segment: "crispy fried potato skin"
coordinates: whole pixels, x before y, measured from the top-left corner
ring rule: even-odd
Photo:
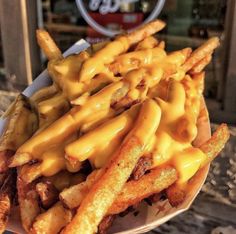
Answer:
[[[6,227],[10,214],[10,213],[16,193],[15,186],[16,188],[16,174],[15,169],[11,169],[4,173],[6,174],[3,184],[1,185],[0,192],[0,233],[2,233],[5,231]]]

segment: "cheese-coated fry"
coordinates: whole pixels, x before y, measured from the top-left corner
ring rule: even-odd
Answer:
[[[91,79],[96,75],[102,72],[104,72],[105,65],[110,63],[114,61],[115,56],[119,55],[127,51],[130,46],[133,45],[147,37],[154,34],[159,31],[165,27],[165,23],[159,20],[155,20],[132,32],[131,33],[124,36],[120,36],[93,55],[93,56],[84,63],[81,69],[80,73],[79,80],[83,82]]]
[[[193,67],[205,57],[210,54],[212,54],[213,50],[217,48],[220,44],[219,39],[220,38],[214,37],[205,42],[205,43],[195,50],[193,52],[184,64],[183,67],[183,68],[186,72],[193,68]]]

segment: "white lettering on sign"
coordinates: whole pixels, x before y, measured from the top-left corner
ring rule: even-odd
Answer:
[[[120,8],[121,4],[126,3],[133,3],[139,1],[137,0],[90,0],[89,4],[89,8],[91,11],[95,11],[99,10],[99,13],[104,15],[104,14],[117,12]]]

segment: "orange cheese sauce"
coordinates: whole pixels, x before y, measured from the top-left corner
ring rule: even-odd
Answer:
[[[122,54],[127,51],[129,43],[125,37],[120,37],[106,46],[91,57],[72,57],[60,64],[52,64],[51,72],[61,83],[63,90],[75,106],[66,114],[52,124],[46,129],[34,136],[18,149],[17,153],[27,153],[43,162],[43,175],[49,176],[63,169],[74,171],[78,170],[81,162],[89,159],[94,168],[100,168],[104,166],[112,155],[119,147],[123,140],[133,128],[139,112],[139,104],[117,116],[116,111],[110,107],[116,97],[125,97],[137,102],[141,102],[147,99],[152,99],[151,103],[157,105],[160,110],[160,123],[154,135],[149,139],[145,149],[145,154],[151,154],[153,158],[153,168],[166,163],[173,165],[179,171],[179,178],[178,183],[184,183],[194,175],[205,159],[205,154],[191,145],[197,134],[196,125],[200,107],[200,103],[203,87],[203,74],[193,77],[186,76],[181,66],[187,60],[190,50],[186,49],[167,54],[163,49],[156,47],[151,49],[144,41],[141,49],[133,52]],[[113,68],[120,73],[122,77],[114,77],[109,63],[113,63]],[[113,83],[91,96],[90,92],[98,89],[102,85]],[[84,134],[79,138],[67,139],[79,131]],[[137,131],[140,137],[145,139],[145,128],[141,132]],[[59,79],[64,77],[68,78],[65,82]],[[147,128],[151,127],[151,123],[147,121]],[[74,65],[75,59],[79,60],[78,64]],[[153,107],[153,115],[157,109]]]

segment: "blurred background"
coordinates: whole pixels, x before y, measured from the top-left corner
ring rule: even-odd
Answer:
[[[206,70],[205,96],[211,119],[213,130],[220,121],[231,125],[232,138],[221,156],[214,162],[203,190],[190,210],[150,233],[236,233],[236,223],[235,219],[236,211],[236,130],[235,126],[236,120],[236,0],[139,0],[108,1],[98,0],[87,1],[79,0],[0,0],[0,30],[1,34],[0,43],[0,115],[4,112],[16,95],[32,82],[46,66],[46,59],[41,53],[36,43],[35,30],[42,27],[48,30],[63,52],[78,40],[82,38],[92,43],[104,40],[111,35],[134,28],[150,18],[160,18],[168,24],[165,29],[156,36],[165,41],[168,51],[189,47],[195,48],[212,36],[218,36],[221,41],[221,47],[215,52],[211,63]],[[95,27],[87,18],[99,26]]]

